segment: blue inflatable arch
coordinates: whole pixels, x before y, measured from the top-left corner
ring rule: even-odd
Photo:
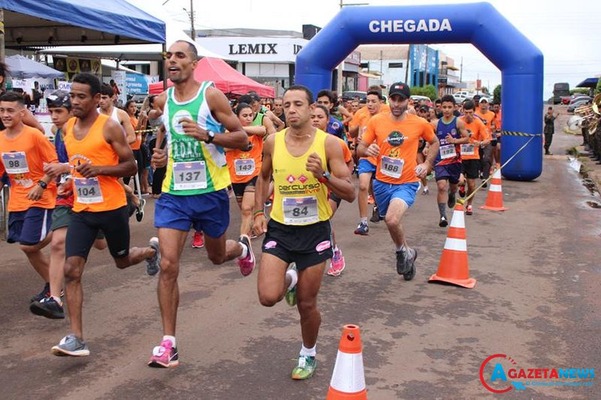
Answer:
[[[502,137],[501,156],[502,165],[513,156],[535,135],[528,145],[514,157],[502,172],[506,178],[525,181],[536,179],[542,172],[542,131],[543,56],[540,50],[513,26],[489,3],[476,3],[472,4],[413,6],[371,6],[343,8],[297,55],[295,83],[307,86],[315,93],[322,89],[331,87],[331,72],[340,63],[360,44],[412,44],[445,43],[471,43],[478,49],[502,72],[503,130],[518,133]]]

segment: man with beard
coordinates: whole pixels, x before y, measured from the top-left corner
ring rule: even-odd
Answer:
[[[405,280],[411,280],[415,275],[415,261],[417,257],[417,251],[407,245],[406,236],[401,223],[402,217],[414,202],[419,185],[419,179],[424,177],[431,171],[435,159],[439,151],[439,143],[432,126],[425,120],[408,112],[410,89],[404,82],[398,82],[391,85],[389,92],[390,113],[377,115],[370,119],[358,149],[358,155],[376,157],[377,161],[376,172],[373,189],[380,216],[384,218],[390,234],[396,248],[396,266],[398,274],[403,275]],[[416,156],[420,138],[429,143],[430,147],[426,160],[417,165]]]

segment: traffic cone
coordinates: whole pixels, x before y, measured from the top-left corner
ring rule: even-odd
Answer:
[[[358,325],[345,325],[340,339],[339,348],[333,373],[326,399],[329,400],[367,400],[367,395],[364,374],[362,351],[362,344]]]
[[[495,211],[504,211],[508,209],[503,206],[502,182],[500,169],[496,169],[493,175],[491,183],[485,204],[479,208],[483,209]]]
[[[472,288],[476,285],[476,280],[469,277],[469,271],[466,236],[464,207],[462,203],[458,202],[455,207],[439,264],[438,271],[429,278],[429,282],[435,282],[437,281],[449,283],[467,288]]]

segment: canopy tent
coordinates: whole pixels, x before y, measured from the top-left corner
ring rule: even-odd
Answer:
[[[0,0],[0,6],[4,11],[4,45],[8,48],[25,49],[53,45],[67,45],[84,44],[88,45],[113,44],[164,43],[166,38],[164,22],[146,13],[124,0],[55,0],[51,1],[29,0]]]
[[[219,90],[226,94],[242,95],[254,90],[259,96],[273,98],[275,92],[273,88],[259,83],[245,76],[229,65],[221,59],[206,57],[199,61],[194,72],[195,79],[199,81],[212,81]],[[149,85],[149,94],[157,94],[163,92],[163,82],[158,82]],[[172,82],[168,80],[166,86],[173,86]]]
[[[594,77],[592,78],[588,78],[576,85],[576,87],[584,88],[586,87],[591,88],[595,88],[597,87],[597,83],[599,79],[600,78]]]
[[[13,55],[15,56],[6,57],[5,61],[8,67],[10,76],[15,79],[42,78],[63,78],[65,74],[50,67],[20,55]]]

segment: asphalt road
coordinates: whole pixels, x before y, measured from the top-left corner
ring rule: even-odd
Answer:
[[[587,206],[592,196],[569,167],[562,150],[579,144],[581,138],[560,133],[559,122],[553,150],[556,155],[545,158],[544,173],[533,182],[503,181],[505,213],[480,210],[487,193],[476,195],[474,216],[466,216],[470,275],[478,280],[474,290],[426,282],[437,269],[447,231],[439,227],[434,193],[419,198],[404,220],[409,243],[419,251],[417,277],[408,283],[396,274],[394,250],[384,224],[372,224],[369,237],[353,235],[358,213],[356,204],[344,204],[333,222],[348,267],[339,278],[324,277],[319,303],[323,319],[318,345],[318,369],[314,378],[299,383],[288,378],[300,348],[298,313],[283,302],[272,308],[261,307],[256,296],[256,272],[244,279],[233,262],[214,267],[208,260],[204,250],[186,247],[182,260],[178,327],[179,367],[171,370],[152,369],[145,366],[153,347],[160,341],[161,331],[156,294],[156,277],[146,276],[144,264],[124,270],[114,268],[107,252],[92,251],[84,276],[84,330],[92,355],[82,358],[58,358],[49,351],[68,331],[67,320],[48,320],[29,313],[28,300],[42,285],[16,246],[0,243],[1,264],[0,301],[3,310],[0,327],[2,369],[0,375],[1,399],[170,399],[324,399],[328,390],[343,325],[353,323],[361,328],[366,385],[369,399],[476,399],[487,398],[588,399],[599,398],[596,381],[592,387],[527,387],[525,391],[494,395],[481,384],[478,371],[488,355],[507,354],[519,368],[598,368],[600,364],[601,210]],[[132,245],[143,246],[153,234],[151,200],[143,223],[132,222]],[[239,219],[234,203],[231,234],[234,238]],[[499,380],[493,386],[499,390],[509,385]],[[484,372],[490,382],[492,367],[489,363]],[[254,240],[255,250],[259,254],[260,240]]]

